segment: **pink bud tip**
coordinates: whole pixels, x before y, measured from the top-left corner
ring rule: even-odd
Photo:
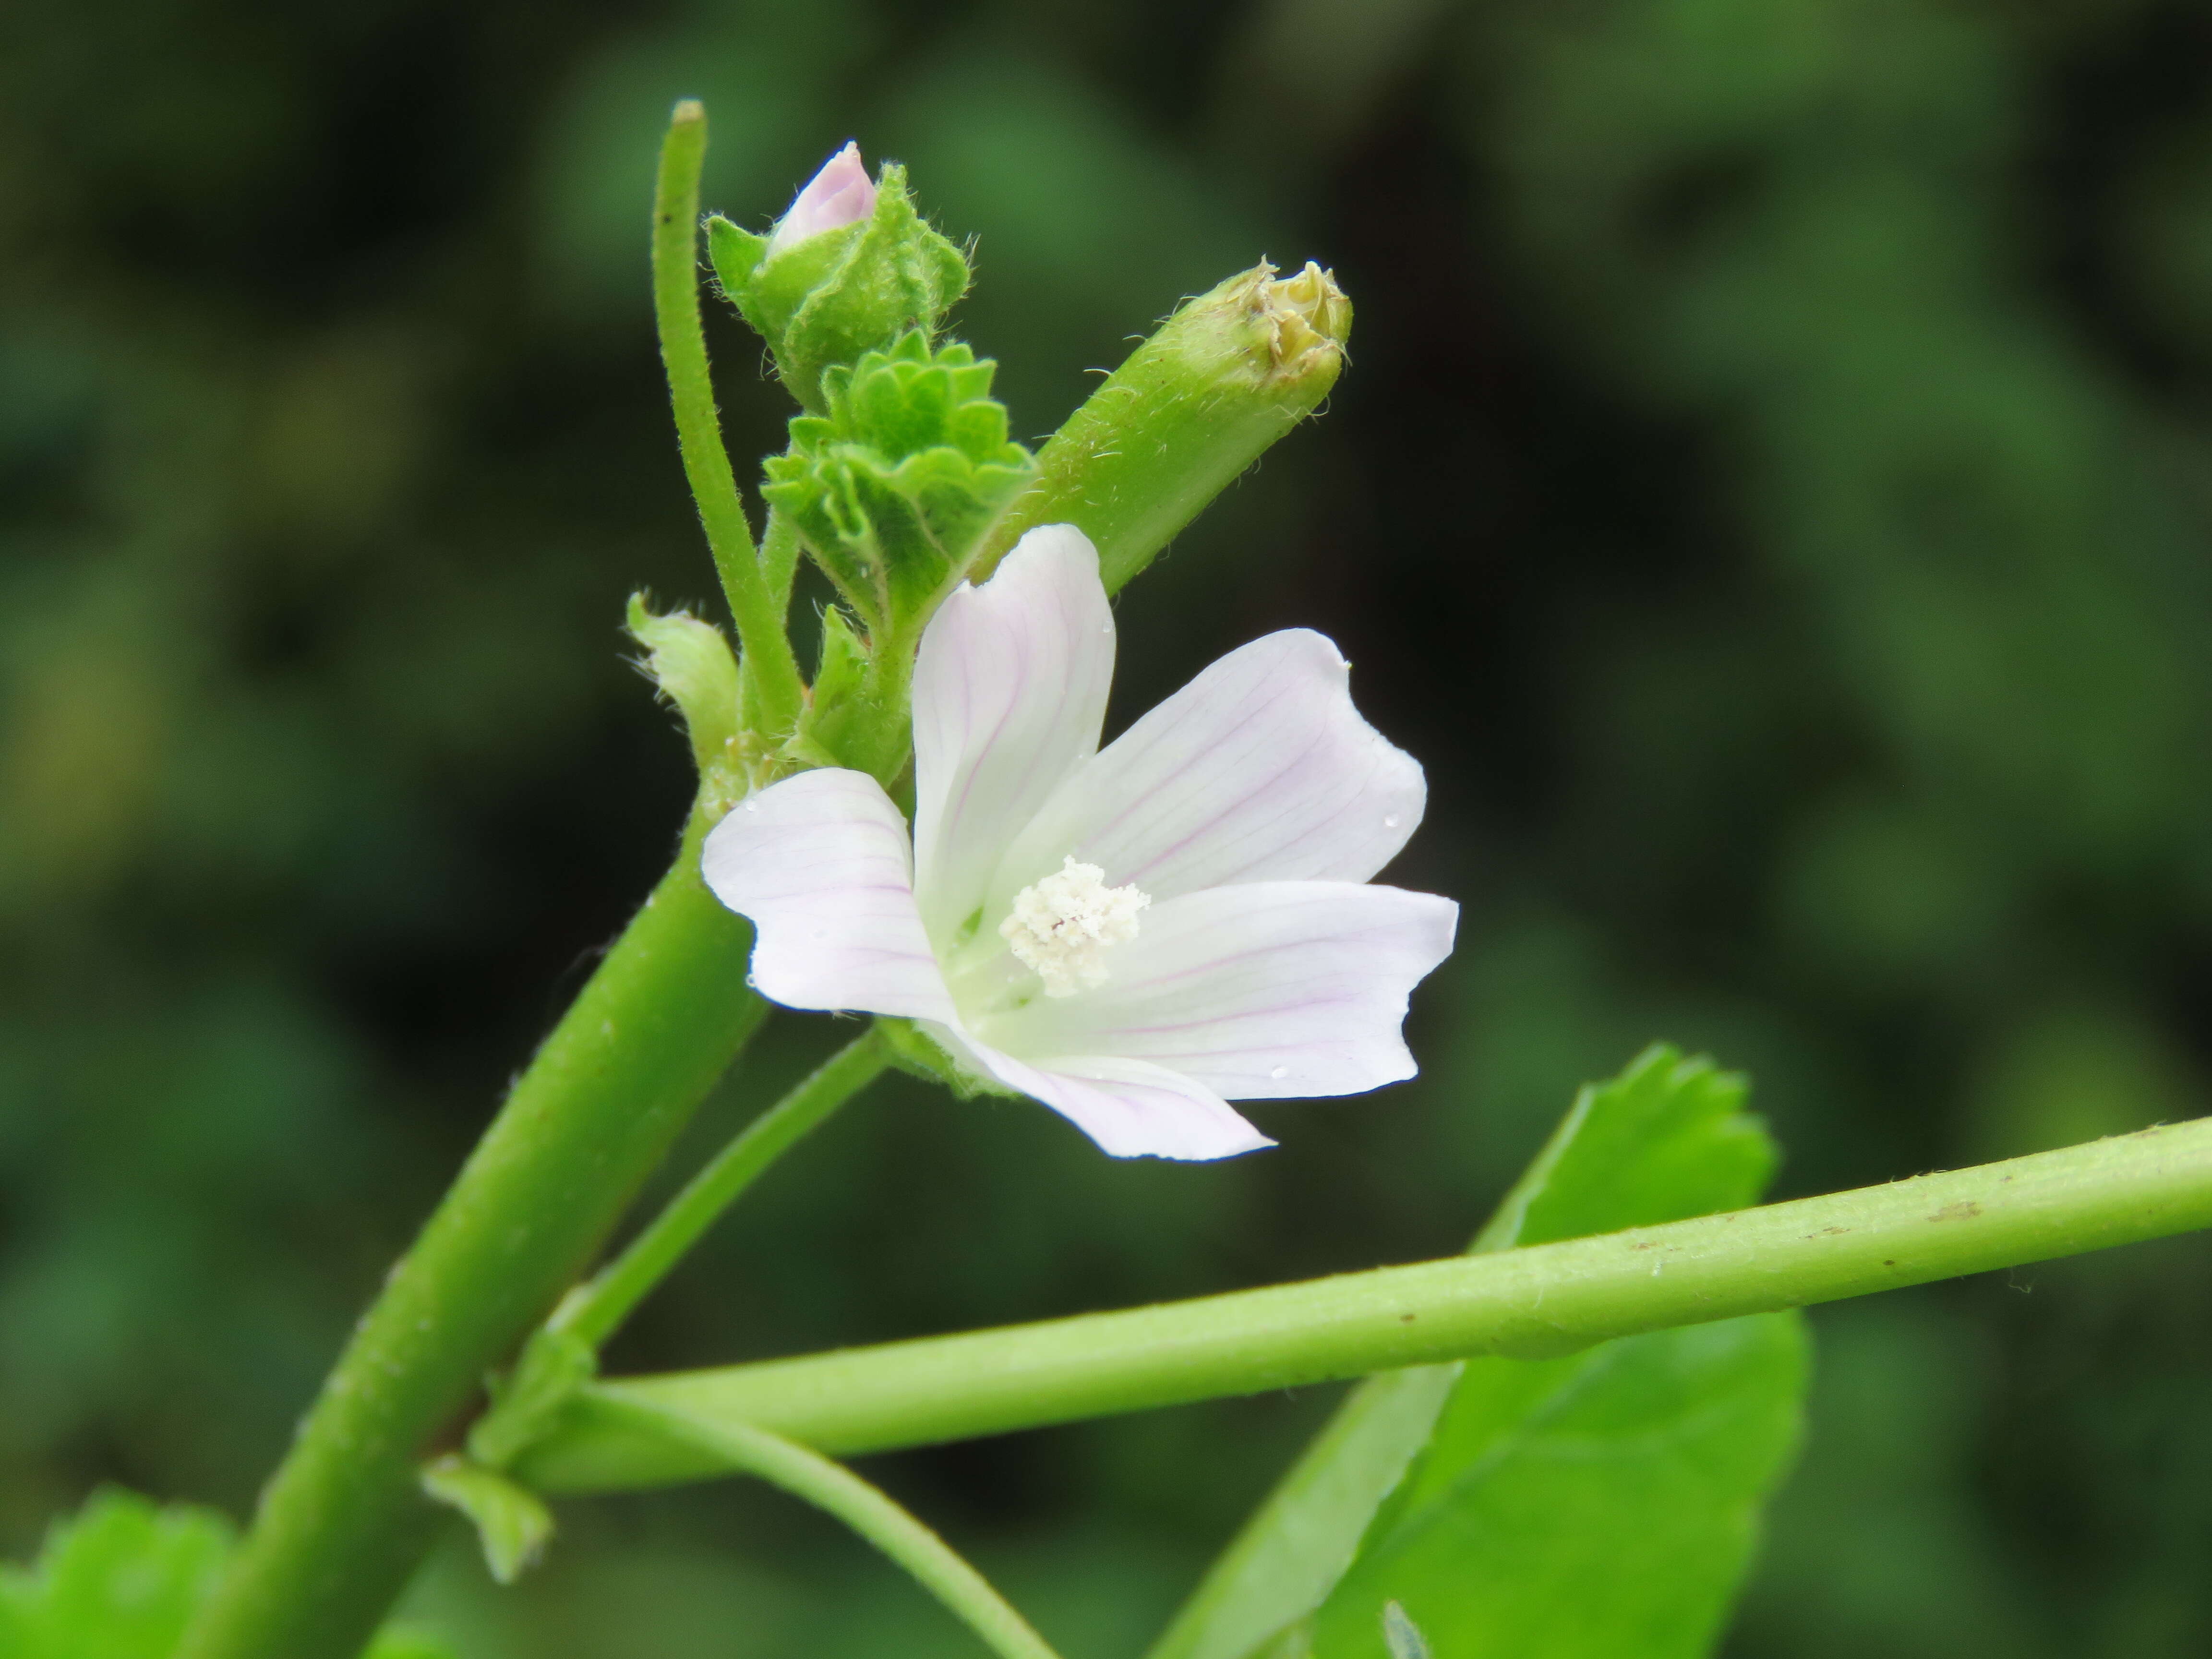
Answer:
[[[769,258],[799,241],[866,218],[873,211],[878,189],[868,176],[855,142],[848,142],[799,192],[787,213],[776,223],[765,252]]]

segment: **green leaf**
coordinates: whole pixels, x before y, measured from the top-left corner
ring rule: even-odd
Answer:
[[[1491,1376],[1523,1376],[1545,1369],[1510,1360],[1418,1368],[1374,1377],[1359,1385],[1220,1559],[1152,1652],[1152,1659],[1243,1659],[1261,1649],[1287,1656],[1306,1651],[1311,1634],[1300,1622],[1328,1597],[1352,1564],[1378,1510],[1424,1449],[1448,1404]],[[1744,1112],[1744,1080],[1662,1044],[1645,1051],[1611,1083],[1587,1087],[1472,1247],[1478,1252],[1554,1241],[1710,1213],[1754,1201],[1773,1170],[1775,1150],[1756,1120]],[[1373,1650],[1384,1641],[1382,1603],[1375,1602],[1368,1629]],[[1585,1354],[1547,1364],[1571,1370],[1593,1359]],[[1403,1608],[1426,1629],[1416,1603]],[[1455,1654],[1448,1642],[1436,1649],[1438,1659]]]
[[[181,1639],[188,1620],[218,1578],[234,1538],[228,1522],[212,1511],[184,1506],[164,1509],[127,1492],[105,1488],[93,1495],[79,1515],[52,1525],[35,1568],[0,1568],[0,1651],[12,1659],[168,1659]]]
[[[538,1559],[555,1529],[551,1513],[534,1492],[496,1472],[458,1455],[447,1455],[423,1467],[420,1477],[423,1490],[434,1498],[463,1512],[475,1526],[488,1567],[497,1583],[511,1584]]]
[[[1475,1243],[1478,1249],[1542,1243],[1698,1217],[1756,1203],[1773,1173],[1778,1152],[1759,1119],[1744,1110],[1748,1085],[1741,1074],[1722,1072],[1703,1057],[1686,1059],[1668,1044],[1644,1050],[1619,1077],[1602,1085],[1588,1085]]]
[[[1629,1338],[1564,1360],[1469,1364],[1427,1445],[1374,1521],[1357,1559],[1313,1620],[1313,1653],[1326,1659],[1392,1659],[1382,1617],[1393,1601],[1419,1627],[1435,1659],[1689,1659],[1711,1652],[1753,1552],[1760,1507],[1796,1449],[1808,1364],[1802,1320],[1792,1314],[1764,1316]]]
[[[28,1568],[0,1565],[0,1659],[173,1659],[192,1617],[216,1586],[236,1540],[229,1520],[216,1511],[187,1505],[162,1506],[118,1488],[96,1491],[77,1515],[52,1523],[36,1565]],[[380,1632],[363,1659],[458,1659],[450,1646],[419,1629],[402,1625]]]

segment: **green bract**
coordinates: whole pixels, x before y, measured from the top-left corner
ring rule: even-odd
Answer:
[[[968,262],[958,247],[920,219],[908,194],[903,167],[888,163],[883,170],[873,210],[867,219],[803,239],[769,256],[769,237],[748,233],[718,215],[707,221],[709,254],[722,292],[770,345],[781,380],[795,398],[811,413],[823,412],[825,371],[889,346],[911,329],[933,338],[945,314],[966,290],[969,278]]]
[[[826,414],[793,418],[790,453],[769,460],[763,496],[794,523],[806,545],[873,637],[907,635],[962,578],[995,520],[1030,477],[1034,464],[1027,451],[1008,440],[1006,410],[989,396],[995,365],[957,342],[933,350],[922,332],[915,329],[885,351],[869,351],[850,368],[832,367],[823,378]]]

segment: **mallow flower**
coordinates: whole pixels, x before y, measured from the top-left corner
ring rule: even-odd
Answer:
[[[1354,711],[1346,663],[1328,639],[1304,629],[1273,633],[1224,656],[1100,750],[1116,635],[1093,546],[1065,524],[1030,531],[985,583],[957,587],[925,629],[913,677],[915,830],[872,776],[840,768],[808,770],[742,801],[707,837],[702,869],[711,890],[757,925],[752,981],[769,1000],[799,1009],[866,1011],[915,1020],[971,1085],[1034,1097],[1073,1121],[1109,1154],[1210,1160],[1271,1145],[1228,1101],[1361,1093],[1416,1073],[1401,1031],[1411,989],[1450,951],[1458,907],[1443,897],[1369,884],[1419,823],[1425,799],[1422,770]]]

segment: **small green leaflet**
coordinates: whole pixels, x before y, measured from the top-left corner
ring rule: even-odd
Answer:
[[[217,1512],[181,1504],[163,1508],[126,1491],[103,1489],[93,1494],[79,1514],[52,1524],[37,1563],[32,1567],[0,1566],[0,1659],[172,1659],[192,1615],[214,1589],[235,1541],[229,1522]],[[394,1629],[381,1634],[363,1659],[454,1659],[450,1649],[420,1632]]]
[[[1805,1370],[1802,1334],[1793,1315],[1640,1337],[1547,1363],[1488,1360],[1391,1373],[1362,1383],[1249,1524],[1152,1653],[1156,1659],[1388,1659],[1418,1638],[1434,1659],[1601,1655],[1648,1659],[1704,1653],[1748,1559],[1758,1507],[1796,1443]],[[1744,1109],[1744,1080],[1657,1045],[1608,1084],[1588,1087],[1473,1247],[1480,1252],[1709,1214],[1756,1201],[1775,1164],[1773,1144]],[[1619,1617],[1593,1626],[1565,1602],[1613,1608]]]

